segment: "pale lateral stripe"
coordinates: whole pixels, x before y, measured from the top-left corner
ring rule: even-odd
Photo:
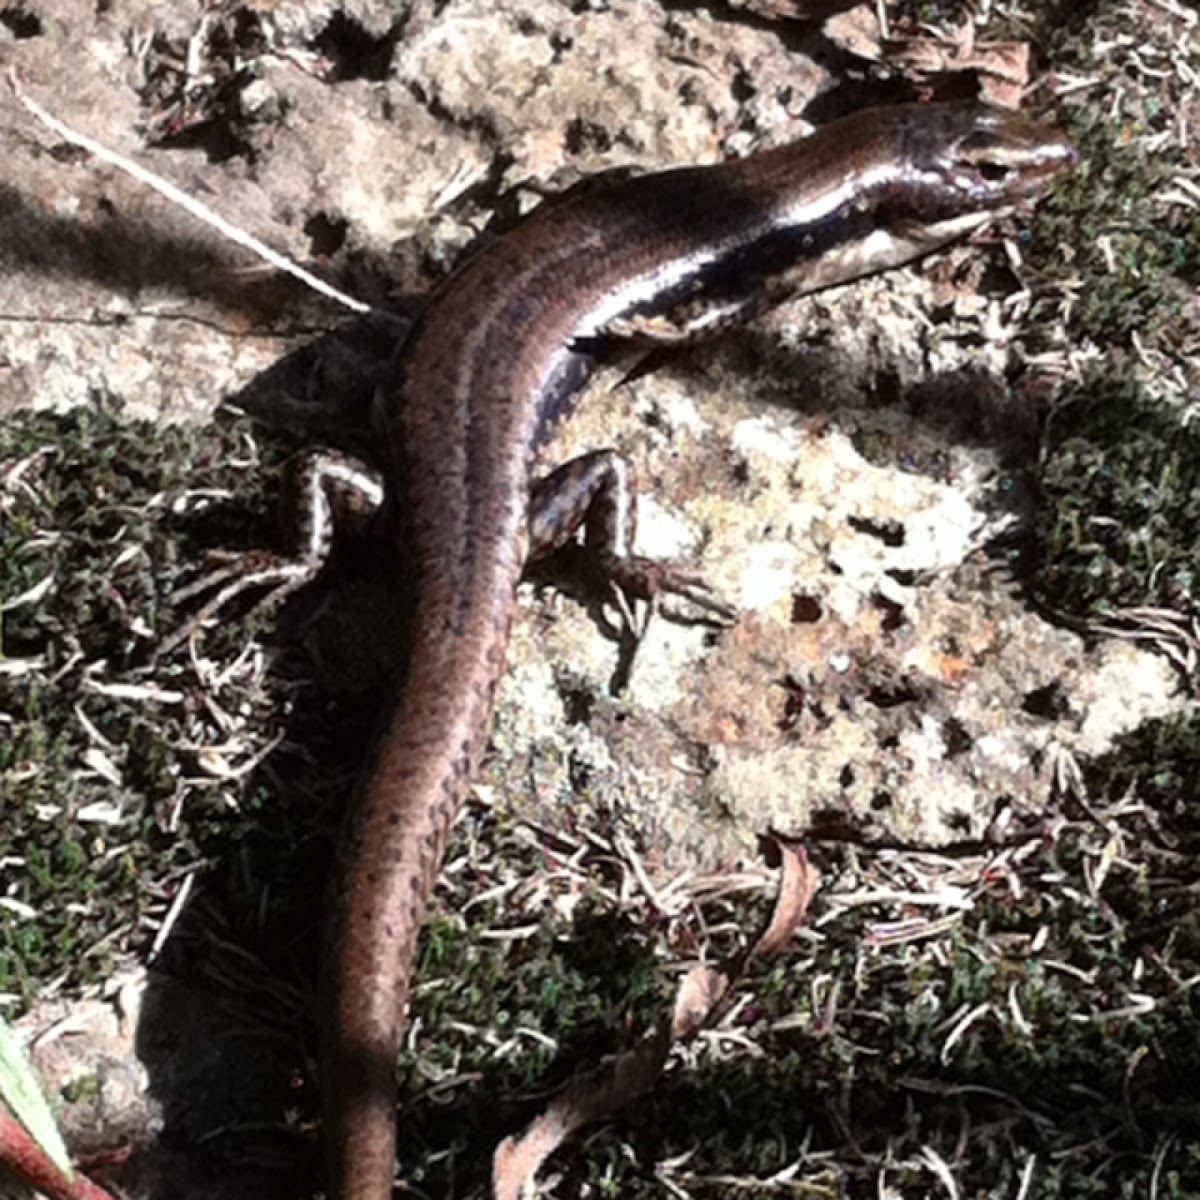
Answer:
[[[719,261],[734,251],[741,239],[737,233],[728,238],[682,255],[629,280],[612,292],[583,316],[575,331],[575,337],[585,338],[598,335],[616,318],[643,304],[651,303],[690,276]],[[880,165],[856,176],[843,180],[838,185],[783,209],[775,215],[769,226],[771,233],[786,228],[802,229],[806,225],[815,227],[853,199],[855,194],[869,188],[888,168]]]

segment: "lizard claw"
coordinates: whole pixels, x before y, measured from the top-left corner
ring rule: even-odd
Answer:
[[[178,605],[214,589],[218,589],[201,607],[160,643],[157,654],[168,653],[193,636],[196,632],[243,592],[264,587],[270,589],[251,608],[251,614],[268,604],[276,604],[311,580],[321,564],[302,560],[290,560],[264,551],[239,556],[176,592],[172,600]]]
[[[718,626],[730,625],[736,616],[736,609],[718,597],[714,589],[701,576],[682,570],[674,565],[639,556],[618,559],[609,565],[608,573],[613,597],[628,631],[639,641],[644,635],[653,614],[657,611],[665,613],[660,601],[667,595],[677,596],[687,602],[694,611],[678,611],[667,614],[674,620],[706,622]],[[640,621],[635,618],[631,602],[645,601],[645,615]]]

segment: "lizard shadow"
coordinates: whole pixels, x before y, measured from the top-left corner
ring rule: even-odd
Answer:
[[[255,835],[236,846],[214,846],[215,870],[174,931],[148,994],[138,1039],[154,1091],[164,1106],[164,1137],[139,1166],[150,1195],[186,1195],[180,1172],[199,1178],[192,1195],[293,1195],[316,1175],[313,1002],[319,910],[334,828],[368,746],[381,691],[403,666],[408,591],[402,571],[379,572],[366,546],[346,548],[319,589],[326,596],[298,598],[284,617],[304,627],[303,637],[284,648],[274,669],[295,684],[283,740],[247,781],[263,818]],[[909,390],[884,376],[857,410],[848,409],[844,394],[812,383],[846,373],[833,350],[811,345],[802,352],[779,352],[767,338],[745,333],[705,352],[746,380],[764,403],[789,405],[816,421],[832,421],[870,432],[882,420],[988,442],[1007,439],[1014,462],[1029,445],[1029,430],[1015,430],[1002,392],[982,386],[982,377],[944,378]],[[437,1196],[482,1186],[496,1139],[515,1129],[533,1106],[522,1070],[484,1059],[462,1086],[422,1086],[422,1069],[412,1064],[402,1131],[401,1161],[432,1157],[423,1191]],[[581,1062],[595,1062],[622,1010],[621,989],[648,971],[654,955],[637,929],[611,914],[556,934],[573,956],[561,974],[580,982],[580,993],[609,998],[601,1016],[581,1020],[556,1038],[556,1053],[538,1067],[535,1091],[550,1091]],[[364,409],[386,363],[380,331],[366,326],[303,348],[264,375],[236,399],[241,408],[260,413],[287,407],[308,389],[336,388],[339,395]],[[660,1111],[652,1098],[661,1145],[692,1130],[687,1112]],[[430,946],[460,942],[436,931],[425,938],[426,971]],[[511,961],[492,974],[497,998],[502,976],[520,977]],[[465,819],[470,835],[493,820],[470,811]],[[912,441],[897,437],[892,451],[911,456]],[[675,1096],[716,1085],[699,1077]],[[625,946],[626,965],[614,967],[612,950]],[[738,1079],[748,1072],[741,1066],[716,1076]],[[817,1119],[812,1108],[800,1108],[796,1120]],[[675,371],[708,370],[680,360]],[[637,1137],[647,1140],[649,1126],[637,1126]]]

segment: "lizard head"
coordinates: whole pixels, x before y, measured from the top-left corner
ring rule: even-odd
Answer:
[[[882,202],[906,211],[911,218],[933,223],[973,214],[993,214],[1044,193],[1075,161],[1075,149],[1064,136],[1019,114],[997,110],[974,102],[902,106],[894,110],[894,143],[900,168],[883,187]]]

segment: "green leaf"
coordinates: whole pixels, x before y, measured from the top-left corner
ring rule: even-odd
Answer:
[[[20,1040],[5,1020],[0,1016],[0,1098],[43,1151],[68,1179],[72,1179],[74,1174],[66,1148],[47,1103],[42,1094],[34,1072]]]

